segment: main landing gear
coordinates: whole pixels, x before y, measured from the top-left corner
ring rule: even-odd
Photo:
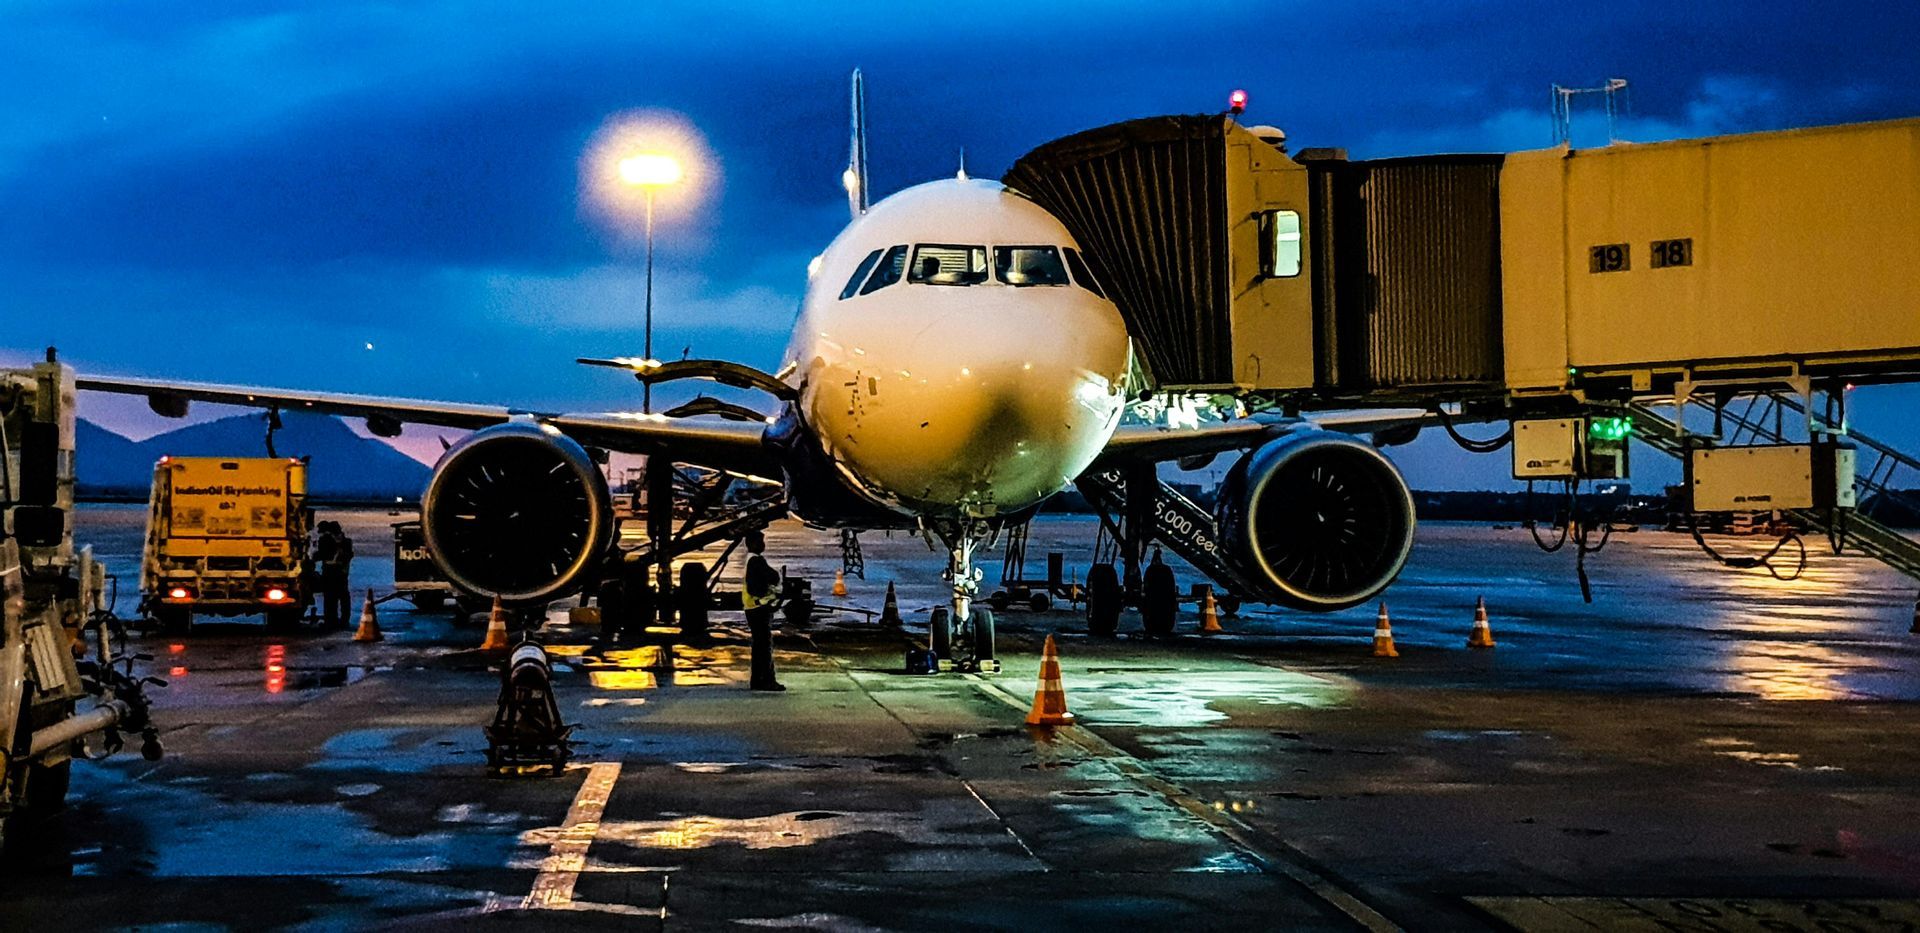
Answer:
[[[950,551],[950,561],[946,576],[952,586],[952,606],[934,608],[929,621],[929,649],[941,668],[964,672],[997,673],[1001,668],[994,652],[995,631],[992,610],[974,604],[985,571],[973,565],[974,550],[987,539],[989,532],[984,526],[969,524],[940,530],[938,535]]]

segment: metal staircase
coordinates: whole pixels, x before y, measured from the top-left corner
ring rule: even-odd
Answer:
[[[1265,602],[1264,590],[1228,559],[1212,515],[1156,477],[1154,495],[1150,511],[1153,519],[1152,538],[1158,540],[1212,580],[1223,593],[1244,602]],[[1103,524],[1117,540],[1132,532],[1125,527],[1127,483],[1120,470],[1083,476],[1076,484],[1090,503],[1100,511]]]
[[[1920,486],[1920,460],[1855,430],[1841,435],[1857,449],[1855,488],[1857,508],[1850,510],[1801,509],[1787,513],[1809,528],[1825,533],[1831,540],[1875,558],[1914,579],[1920,579],[1920,544],[1877,520],[1873,515],[1891,501],[1913,501],[1907,491],[1894,487],[1895,476],[1903,476],[1911,486]],[[1717,413],[1716,436],[1681,431],[1673,421],[1642,402],[1629,405],[1635,434],[1650,446],[1681,459],[1690,447],[1793,443],[1786,431],[1790,414],[1795,422],[1807,415],[1805,407],[1797,398],[1777,393],[1757,393],[1746,397],[1746,406],[1724,405]],[[1816,430],[1833,433],[1834,427],[1815,414],[1811,422]]]

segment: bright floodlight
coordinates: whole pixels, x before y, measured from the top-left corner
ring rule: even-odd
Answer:
[[[675,184],[682,180],[683,174],[680,163],[671,156],[657,153],[643,153],[621,159],[619,163],[620,176],[626,184],[647,187],[657,187]]]

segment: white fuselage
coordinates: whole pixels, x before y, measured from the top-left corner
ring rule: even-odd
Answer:
[[[1069,486],[1108,443],[1124,407],[1130,345],[1119,311],[1088,279],[1074,240],[1052,214],[994,182],[959,178],[920,184],[881,201],[853,221],[816,261],[780,378],[799,389],[796,411],[848,484],[878,506],[937,521],[980,519],[1022,510]]]

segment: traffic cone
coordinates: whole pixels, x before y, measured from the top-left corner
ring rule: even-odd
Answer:
[[[845,580],[844,570],[836,570],[836,577],[831,591],[833,596],[840,597],[848,596],[848,589]]]
[[[1045,642],[1039,676],[1039,682],[1031,711],[1025,721],[1028,725],[1043,726],[1073,724],[1075,716],[1066,709],[1066,701],[1054,637],[1050,634]]]
[[[1473,627],[1466,645],[1471,648],[1494,648],[1496,644],[1491,633],[1484,601],[1484,597],[1479,597],[1477,602]]]
[[[352,640],[356,642],[375,642],[383,640],[383,635],[377,621],[373,591],[367,588],[359,626]]]
[[[499,597],[495,597],[490,614],[488,629],[480,650],[487,651],[506,650],[509,646],[506,622],[507,614],[502,601]]]
[[[1397,658],[1398,654],[1391,631],[1388,611],[1385,603],[1381,602],[1377,618],[1373,641],[1373,657]]]
[[[1216,601],[1212,589],[1207,587],[1202,604],[1201,634],[1218,634],[1224,631],[1219,622]]]
[[[893,627],[901,627],[904,623],[899,611],[894,583],[890,580],[887,586],[882,614],[879,620],[881,624]]]

